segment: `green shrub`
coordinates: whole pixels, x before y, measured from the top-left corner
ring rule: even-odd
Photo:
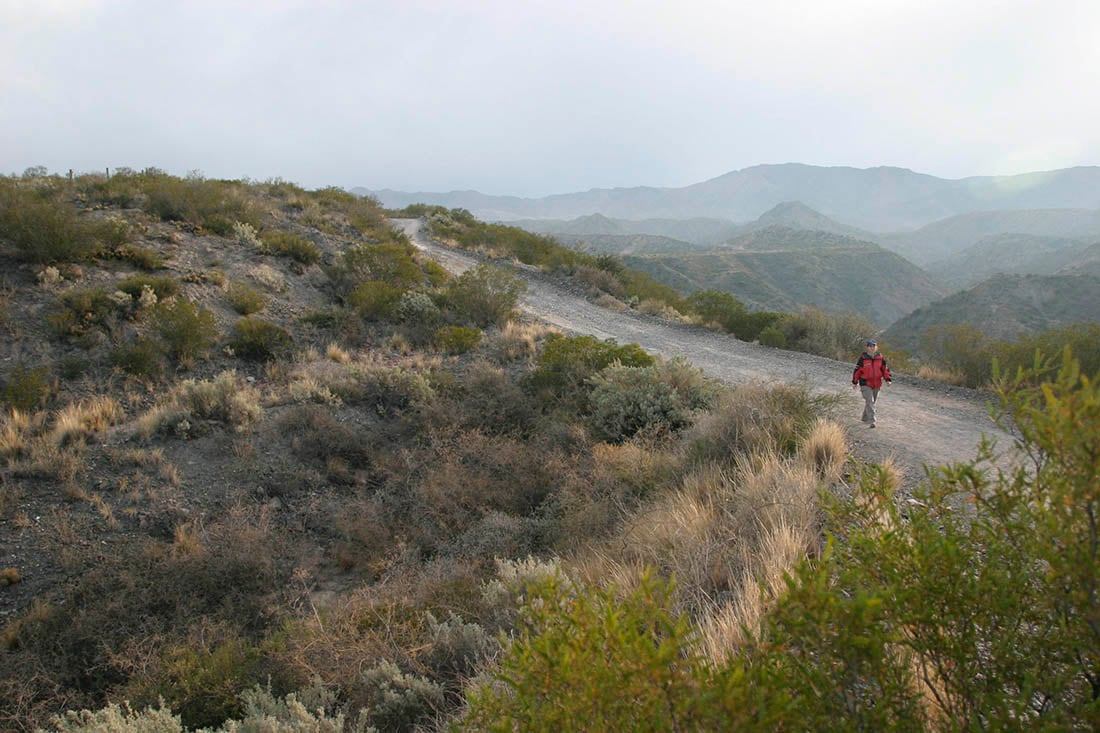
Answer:
[[[236,281],[229,284],[226,297],[231,307],[240,314],[247,316],[263,310],[267,304],[267,298],[263,293],[243,282]]]
[[[140,176],[130,169],[118,169],[112,176],[92,175],[85,175],[77,178],[78,189],[82,191],[88,201],[123,208],[129,208],[137,203],[141,193]]]
[[[651,434],[668,431],[677,431],[691,424],[694,412],[712,406],[715,390],[707,384],[702,373],[681,360],[645,367],[629,367],[614,363],[591,377],[592,388],[589,398],[591,422],[603,439],[613,442],[620,442],[639,433]]]
[[[142,174],[142,186],[146,196],[144,207],[147,212],[165,221],[177,221],[191,223],[218,235],[227,236],[233,234],[235,224],[241,223],[256,227],[260,225],[258,213],[247,197],[242,184],[234,181],[207,180],[195,175],[184,179],[171,176],[158,171],[147,171]]]
[[[749,341],[756,339],[763,330],[780,322],[783,317],[780,313],[761,311],[748,311],[738,299],[729,293],[708,289],[694,292],[687,299],[685,307],[706,322],[716,323],[739,339]]]
[[[116,347],[112,352],[109,358],[111,364],[125,372],[142,378],[149,379],[158,376],[162,368],[160,346],[152,339],[138,338],[129,343]]]
[[[614,339],[600,340],[593,336],[566,336],[556,333],[550,333],[536,361],[536,367],[527,378],[527,385],[540,394],[545,401],[565,400],[580,405],[588,391],[587,380],[596,373],[614,363],[629,367],[648,367],[655,363],[654,359],[636,344],[618,345]]]
[[[249,316],[242,319],[235,324],[230,341],[230,345],[236,355],[241,358],[254,361],[266,361],[280,358],[288,353],[294,342],[289,332],[275,324]]]
[[[482,263],[450,282],[445,291],[445,299],[448,307],[462,319],[479,327],[502,325],[513,318],[520,297],[526,290],[526,282],[512,273],[488,264]]]
[[[315,264],[321,260],[322,254],[319,248],[313,243],[295,234],[281,230],[271,230],[264,232],[261,238],[264,246],[268,251],[274,254],[289,257],[295,261],[307,265]]]
[[[529,601],[520,620],[519,629],[501,661],[496,685],[478,686],[467,693],[468,711],[460,726],[466,730],[573,730],[577,729],[629,731],[694,730],[735,730],[738,716],[746,723],[757,711],[747,708],[734,717],[723,716],[723,706],[736,711],[746,695],[733,696],[720,704],[722,689],[691,649],[693,631],[686,617],[673,613],[669,587],[646,576],[634,591],[573,589],[559,577],[528,586]]]
[[[988,385],[992,377],[993,345],[991,340],[977,328],[969,324],[956,324],[926,329],[921,340],[921,352],[938,367],[957,371],[966,375],[967,386],[976,387]]]
[[[218,335],[216,320],[212,312],[197,306],[189,300],[180,298],[163,303],[158,303],[154,310],[152,322],[153,329],[160,337],[168,354],[183,364],[189,364],[209,350],[216,340]]]
[[[355,309],[365,320],[383,320],[392,318],[404,292],[397,287],[385,281],[369,281],[360,283],[345,299],[346,304]]]
[[[765,346],[773,347],[782,349],[787,347],[787,341],[783,332],[774,326],[768,326],[759,333],[758,337],[759,343]]]
[[[3,400],[8,407],[27,412],[42,405],[50,389],[49,370],[44,367],[32,367],[22,364],[16,364],[7,373],[3,389]]]
[[[25,186],[0,188],[0,239],[7,239],[15,246],[21,259],[36,263],[55,263],[76,261],[90,258],[99,252],[106,243],[118,243],[124,240],[126,233],[119,223],[99,222],[80,216],[72,205],[48,194],[39,192]]]
[[[339,294],[349,293],[362,283],[381,281],[399,290],[407,290],[422,285],[426,278],[414,258],[415,248],[406,243],[383,243],[357,246],[345,251],[335,264],[327,270]]]
[[[422,328],[429,329],[434,328],[440,323],[442,316],[440,309],[427,293],[415,291],[406,291],[401,296],[396,309],[396,315],[402,323],[414,328]]]
[[[167,276],[136,275],[125,279],[116,284],[116,289],[129,295],[134,298],[140,297],[144,288],[148,287],[154,292],[159,301],[179,294],[181,284],[177,279]]]
[[[434,341],[438,348],[449,354],[461,354],[469,352],[477,346],[483,335],[481,330],[459,326],[447,326],[435,332]]]

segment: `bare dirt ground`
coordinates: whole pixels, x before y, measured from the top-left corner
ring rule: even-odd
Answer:
[[[616,312],[590,303],[579,293],[530,268],[517,267],[529,285],[521,307],[527,314],[567,332],[637,343],[647,351],[669,358],[683,357],[709,375],[731,384],[752,381],[805,382],[815,393],[836,394],[840,401],[835,418],[846,427],[855,456],[875,462],[891,457],[902,472],[904,486],[909,490],[924,477],[924,467],[974,459],[983,433],[995,438],[1000,449],[1011,446],[1011,438],[993,424],[987,409],[991,394],[955,387],[900,374],[880,393],[878,427],[870,430],[860,422],[863,400],[851,387],[853,365],[813,355],[760,346],[702,328],[675,323],[631,311]],[[430,240],[419,220],[393,220],[418,247],[456,274],[476,264],[484,258]]]

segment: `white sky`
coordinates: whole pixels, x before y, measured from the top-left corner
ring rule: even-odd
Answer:
[[[179,175],[196,169],[209,177],[283,178],[311,188],[329,185],[432,191],[473,188],[488,193],[534,196],[612,186],[682,186],[756,164],[789,162],[864,167],[889,164],[949,178],[1100,164],[1100,0],[633,0],[556,0],[340,2],[320,0],[0,0],[0,173],[21,173],[27,166],[44,165],[55,172],[155,166]]]

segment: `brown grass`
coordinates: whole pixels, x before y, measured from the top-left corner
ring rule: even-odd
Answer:
[[[530,360],[535,357],[539,342],[556,329],[540,324],[517,323],[513,321],[509,321],[490,339],[486,347],[487,352],[492,359],[498,363],[503,364],[513,362],[522,359]]]
[[[922,379],[931,380],[958,386],[962,386],[966,384],[967,377],[965,373],[960,370],[925,364],[921,366],[918,371],[917,376]]]
[[[799,458],[813,468],[822,479],[829,483],[834,483],[841,477],[848,458],[849,448],[844,429],[835,422],[823,419],[819,419],[798,450]]]
[[[66,445],[74,441],[84,440],[118,422],[125,416],[122,406],[112,397],[98,396],[65,406],[57,414],[51,434],[51,440],[58,445]]]

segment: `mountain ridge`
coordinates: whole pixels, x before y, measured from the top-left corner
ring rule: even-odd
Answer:
[[[478,218],[510,221],[519,219],[570,218],[596,213],[623,219],[709,217],[743,222],[754,219],[783,201],[799,201],[829,217],[869,231],[887,232],[914,229],[953,215],[992,209],[1061,208],[1100,209],[1100,166],[1083,166],[1002,176],[975,176],[958,179],[945,179],[899,167],[883,166],[868,168],[814,166],[798,163],[760,165],[730,172],[677,189],[648,186],[604,188],[532,198],[487,195],[476,191],[414,192],[352,188],[353,193],[373,195],[388,207],[401,208],[415,202],[470,209]]]

